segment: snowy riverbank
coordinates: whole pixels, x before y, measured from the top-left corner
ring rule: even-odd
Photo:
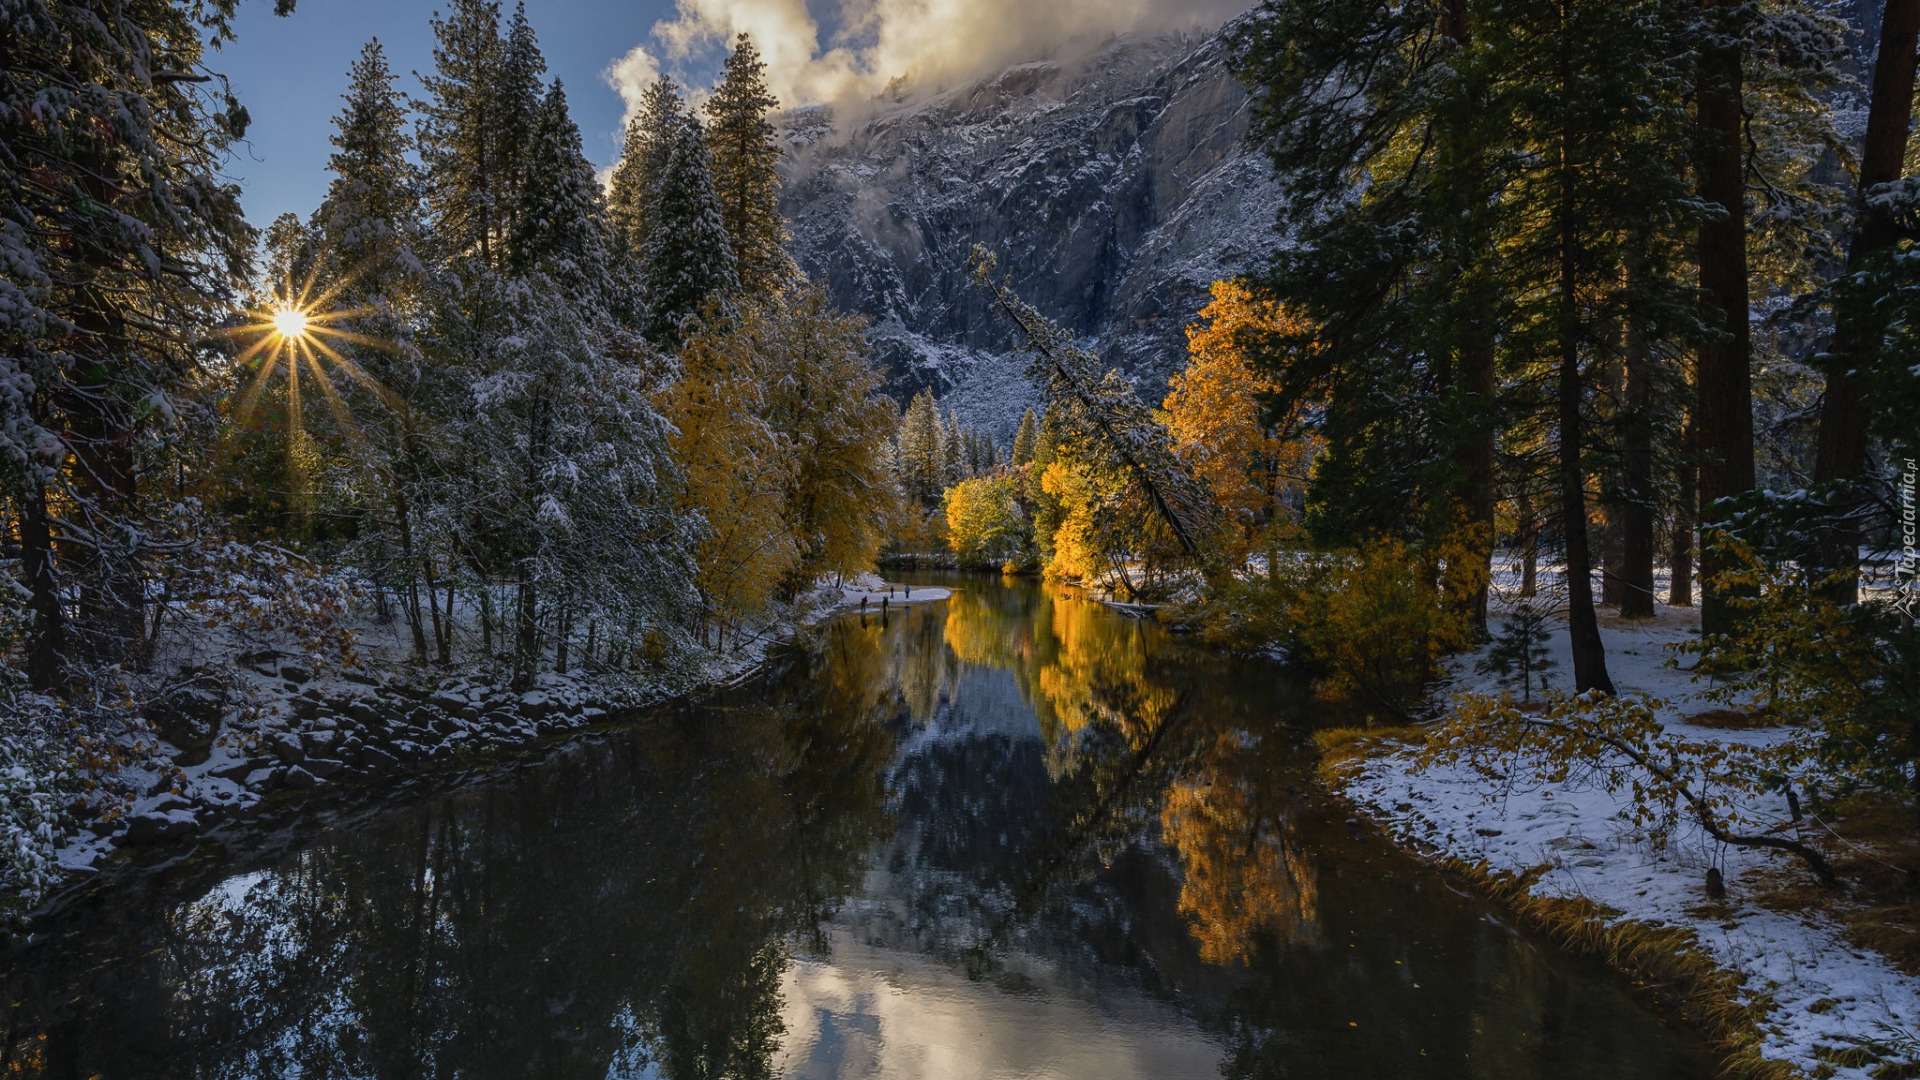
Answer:
[[[1778,853],[1727,847],[1695,832],[1658,847],[1627,825],[1619,813],[1629,795],[1573,785],[1530,785],[1515,777],[1504,789],[1490,791],[1488,778],[1464,766],[1414,771],[1411,752],[1388,745],[1346,766],[1337,782],[1345,793],[1405,846],[1511,875],[1538,874],[1529,889],[1534,896],[1587,900],[1607,911],[1610,919],[1685,930],[1716,963],[1744,977],[1744,1002],[1761,1006],[1761,1053],[1814,1077],[1879,1078],[1920,1074],[1920,981],[1849,942],[1829,912],[1772,910],[1760,902],[1771,882],[1799,871]],[[1670,647],[1698,634],[1697,611],[1663,606],[1649,623],[1601,619],[1613,681],[1623,693],[1641,692],[1663,700],[1661,719],[1669,730],[1694,740],[1769,745],[1790,736],[1783,728],[1731,730],[1692,723],[1718,707],[1700,697],[1707,685],[1666,664]],[[1455,658],[1445,696],[1498,692],[1487,677],[1475,673],[1476,654]],[[1562,622],[1551,640],[1557,663],[1552,684],[1565,688],[1572,663]],[[1724,901],[1709,901],[1703,881],[1710,866],[1722,869],[1728,895]],[[1790,811],[1783,797],[1778,805],[1754,808],[1786,828]]]
[[[68,885],[107,866],[116,850],[188,840],[222,823],[245,817],[266,804],[285,805],[305,792],[345,784],[376,786],[424,772],[479,763],[495,755],[522,750],[674,698],[743,680],[759,670],[773,647],[806,625],[888,596],[888,584],[874,574],[818,587],[777,618],[722,653],[707,653],[670,668],[638,674],[576,664],[569,673],[542,672],[529,687],[514,689],[503,671],[478,661],[458,665],[459,675],[405,662],[409,647],[397,627],[358,626],[357,665],[327,671],[300,653],[203,641],[196,662],[220,676],[171,695],[163,721],[120,740],[111,787],[130,794],[77,807],[67,828],[49,837],[55,867]],[[888,606],[929,603],[949,597],[946,588],[916,587],[909,602],[898,585]]]

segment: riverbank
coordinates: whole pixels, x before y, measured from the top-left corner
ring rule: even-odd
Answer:
[[[1462,873],[1486,893],[1565,945],[1612,963],[1641,985],[1653,985],[1719,1044],[1732,1070],[1743,1075],[1886,1080],[1920,1076],[1920,980],[1848,937],[1843,917],[1854,900],[1844,893],[1816,897],[1795,884],[1801,871],[1776,853],[1720,845],[1701,834],[1681,835],[1662,845],[1628,824],[1622,813],[1632,794],[1573,784],[1539,784],[1509,775],[1502,784],[1465,765],[1418,771],[1407,742],[1421,737],[1413,730],[1331,744],[1326,771],[1331,786],[1400,845]],[[1791,736],[1780,727],[1750,727],[1701,695],[1706,686],[1666,663],[1671,647],[1698,634],[1697,612],[1663,606],[1651,622],[1601,621],[1612,676],[1621,693],[1640,692],[1661,699],[1660,719],[1669,731],[1699,742],[1769,746]],[[1468,693],[1495,693],[1492,683],[1474,669],[1479,653],[1454,658],[1440,704]],[[1754,809],[1778,830],[1805,829],[1783,798]],[[1563,626],[1550,639],[1560,674],[1572,669]],[[1726,896],[1710,898],[1706,882],[1709,867],[1721,870]]]
[[[460,674],[412,663],[400,628],[366,623],[354,627],[356,663],[325,669],[308,650],[242,647],[235,641],[198,641],[195,668],[206,676],[184,680],[145,708],[145,722],[112,743],[112,770],[81,780],[96,795],[63,806],[65,821],[38,839],[51,847],[52,872],[30,906],[45,910],[67,890],[109,865],[118,851],[186,842],[223,823],[245,819],[269,806],[283,811],[307,793],[349,785],[378,789],[411,778],[465,767],[567,738],[613,719],[750,678],[762,668],[771,650],[804,627],[888,593],[885,581],[871,573],[816,588],[758,631],[740,635],[725,652],[702,652],[641,673],[608,669],[593,662],[591,650],[568,671],[542,671],[528,687],[515,688],[506,669],[476,657],[462,661]],[[946,599],[948,589],[916,589],[912,604]],[[891,605],[903,604],[902,586]]]

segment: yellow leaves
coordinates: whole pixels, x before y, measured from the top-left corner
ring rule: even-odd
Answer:
[[[1201,321],[1188,328],[1189,361],[1185,370],[1174,377],[1162,409],[1177,454],[1211,490],[1218,503],[1239,527],[1239,556],[1243,557],[1262,527],[1282,514],[1288,501],[1297,502],[1319,441],[1313,437],[1282,438],[1280,428],[1265,421],[1261,396],[1279,389],[1270,376],[1256,370],[1247,354],[1248,345],[1263,336],[1300,333],[1301,324],[1275,304],[1255,299],[1244,284],[1234,281],[1213,282],[1211,302],[1199,313]]]
[[[1029,543],[1025,521],[1017,505],[1017,481],[1013,476],[1004,474],[964,479],[947,490],[943,500],[948,532],[948,542],[963,566],[994,566],[1022,561]]]
[[[1182,882],[1178,905],[1205,961],[1220,964],[1249,959],[1256,933],[1270,930],[1285,942],[1310,935],[1317,915],[1317,880],[1311,865],[1301,858],[1275,817],[1256,805],[1258,786],[1240,781],[1224,766],[1239,745],[1236,736],[1225,734],[1214,765],[1170,786],[1161,810],[1162,835],[1181,860]]]

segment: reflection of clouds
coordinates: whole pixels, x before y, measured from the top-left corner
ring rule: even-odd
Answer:
[[[1084,1077],[1114,1080],[1218,1077],[1222,1050],[1176,1012],[1135,992],[1117,992],[1093,1003],[1050,987],[1043,968],[1026,972],[1033,984],[1016,993],[974,980],[914,954],[870,947],[837,933],[831,960],[795,962],[786,971],[782,988],[787,1035],[775,1071],[791,1080],[844,1080],[856,1077],[885,1077],[889,1080],[1048,1077]]]

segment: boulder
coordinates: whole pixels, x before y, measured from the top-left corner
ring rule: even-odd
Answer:
[[[266,742],[266,748],[281,763],[289,765],[298,764],[305,756],[305,750],[301,739],[290,733],[281,732],[274,735]]]
[[[311,681],[313,677],[312,671],[307,667],[294,663],[286,663],[281,665],[279,672],[281,677],[291,683],[298,684],[304,684]]]
[[[153,811],[132,815],[128,820],[122,843],[129,846],[143,846],[188,838],[196,834],[200,827],[196,817],[190,810],[181,808],[162,811]]]
[[[345,764],[337,759],[318,757],[309,757],[303,764],[303,768],[317,778],[323,780],[330,779],[340,774],[345,768]]]
[[[176,764],[188,767],[206,762],[219,729],[226,702],[225,688],[209,679],[202,678],[170,690],[146,706],[145,716],[161,737],[181,751],[175,759]]]
[[[285,787],[295,790],[310,790],[318,786],[319,780],[314,773],[298,765],[294,765],[286,769],[285,773],[280,777],[280,781]]]

